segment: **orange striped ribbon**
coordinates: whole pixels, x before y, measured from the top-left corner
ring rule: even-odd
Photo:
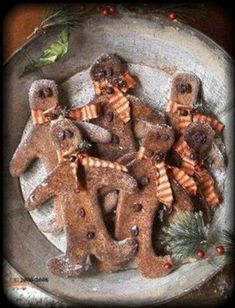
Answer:
[[[192,108],[191,106],[183,105],[175,101],[171,100],[170,99],[166,108],[166,112],[177,113],[178,117],[179,115],[179,120],[177,124],[178,131],[182,134],[183,133],[185,128],[192,122],[192,117],[190,112]],[[188,111],[188,115],[184,116],[181,115],[181,109],[186,110]]]
[[[166,167],[164,162],[160,162],[160,163],[155,164],[155,166],[157,170],[158,178],[156,182],[157,188],[157,196],[158,200],[164,204],[169,207],[171,207],[173,202],[173,196],[172,191],[168,177],[166,170]]]
[[[194,174],[196,165],[196,161],[195,161],[191,159],[186,157],[182,157],[182,161],[181,168],[185,173],[191,176]]]
[[[183,136],[181,136],[177,142],[173,145],[173,149],[178,153],[182,160],[181,167],[182,170],[189,175],[193,175],[194,173],[195,168],[196,164],[196,161],[190,158],[192,153],[191,149],[183,138]]]
[[[182,135],[177,142],[173,145],[173,149],[181,156],[184,157],[182,156],[187,156],[189,158],[191,156],[192,152],[186,141],[184,139]]]
[[[126,87],[122,87],[122,92],[126,93],[130,88],[134,88],[136,86],[136,82],[132,76],[127,72],[125,72],[121,78],[122,79],[126,82],[127,86]]]
[[[221,134],[225,126],[220,122],[214,118],[200,114],[195,114],[193,117],[193,122],[200,122],[209,124],[214,130],[217,134]]]
[[[197,187],[196,183],[193,178],[189,176],[182,170],[176,167],[171,167],[170,165],[169,169],[171,172],[176,181],[184,188],[189,195],[195,195],[197,191]]]
[[[76,157],[76,159],[77,163],[81,163],[84,166],[97,167],[108,168],[123,171],[127,172],[128,170],[125,166],[116,162],[112,162],[104,160],[94,157],[90,157],[89,155],[85,154],[81,154],[76,151],[72,150],[73,151],[67,151],[57,150],[57,155],[59,163],[63,161],[65,161],[69,160],[72,156]]]
[[[219,198],[217,193],[215,189],[214,182],[211,176],[207,171],[206,169],[200,169],[196,171],[196,173],[201,190],[201,191],[207,202],[210,206],[217,206],[219,203]]]
[[[124,96],[123,92],[126,93],[130,88],[134,88],[136,84],[136,82],[131,75],[127,72],[126,72],[119,78],[125,80],[126,82],[126,86],[121,88],[121,90],[115,86],[111,84],[106,80],[99,82],[93,81],[95,93],[96,95],[100,95],[102,94],[102,90],[108,87],[112,87],[114,91],[112,94],[109,94],[105,93],[105,95],[110,103],[114,109],[119,115],[121,120],[125,123],[127,123],[130,119],[130,105],[128,99]]]
[[[105,94],[109,103],[111,104],[114,109],[118,114],[121,120],[125,123],[127,123],[130,119],[130,105],[128,100],[124,95],[118,88],[113,86],[106,81],[102,81],[104,82],[94,82],[95,92],[98,96],[102,93],[102,89],[110,86],[111,87],[113,88],[113,93],[111,94]]]
[[[36,109],[31,109],[31,115],[33,123],[34,124],[41,124],[48,123],[50,121],[49,118],[46,117],[45,112],[39,109],[35,110]]]
[[[73,120],[80,120],[82,121],[97,118],[100,114],[99,104],[90,103],[90,104],[70,110],[66,116],[67,117]]]
[[[128,170],[125,166],[120,164],[116,162],[112,162],[104,160],[102,160],[98,158],[86,156],[82,159],[81,163],[83,166],[98,167],[114,169],[116,170],[123,171],[127,172]]]
[[[118,88],[114,87],[113,86],[114,92],[114,93],[110,95],[107,95],[109,102],[118,114],[121,120],[125,123],[127,123],[130,119],[130,104],[128,100]]]

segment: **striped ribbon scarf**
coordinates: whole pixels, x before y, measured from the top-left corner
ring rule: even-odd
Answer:
[[[94,87],[96,96],[97,95],[101,95],[101,94],[105,95],[107,99],[114,109],[118,114],[121,120],[125,123],[127,123],[130,119],[131,118],[130,113],[130,104],[128,100],[124,95],[123,93],[126,93],[130,88],[134,88],[136,84],[136,82],[128,72],[126,72],[120,79],[124,80],[125,82],[125,86],[122,86],[121,91],[119,88],[105,80],[101,82],[94,81]],[[104,90],[110,87],[114,90],[113,91],[110,95]]]
[[[219,121],[216,119],[209,116],[203,115],[198,112],[194,113],[196,114],[191,114],[193,107],[180,104],[178,102],[171,100],[170,99],[166,108],[166,112],[176,113],[179,117],[179,121],[177,126],[179,133],[183,133],[185,129],[192,121],[194,122],[198,122],[205,123],[209,124],[212,128],[217,134],[221,134],[224,128],[224,124],[223,124]],[[180,114],[182,110],[184,110],[188,112],[188,114],[184,116]]]
[[[219,197],[215,189],[214,181],[213,179],[206,169],[202,168],[198,168],[195,172],[197,176],[198,181],[200,185],[202,195],[203,195],[207,202],[210,206],[215,206],[219,205],[220,201],[219,202]]]
[[[182,134],[183,133],[185,128],[192,122],[192,116],[190,112],[192,108],[191,106],[183,105],[178,103],[178,102],[170,100],[166,108],[166,112],[174,113],[178,115],[179,116],[179,120],[177,124],[177,128],[179,132],[180,133]],[[181,115],[181,111],[183,110],[187,111],[187,115]]]
[[[58,163],[59,162],[60,163],[63,161],[71,161],[76,162],[77,165],[80,164],[84,166],[88,166],[97,168],[99,167],[104,168],[108,168],[116,170],[128,172],[128,169],[123,165],[116,162],[112,162],[94,157],[92,157],[87,154],[82,154],[77,151],[71,150],[72,151],[67,151],[57,150]]]
[[[173,195],[171,187],[167,173],[167,168],[165,164],[165,162],[155,163],[153,160],[153,165],[156,171],[157,176],[156,185],[157,188],[156,193],[158,200],[170,208],[172,206],[173,200]],[[136,158],[142,160],[140,159],[145,159],[148,157],[144,155],[145,151],[145,147],[141,146],[137,154]]]
[[[100,108],[99,104],[95,104],[91,103],[71,110],[64,116],[72,120],[79,120],[83,121],[88,120],[95,118],[97,118],[100,114]],[[31,113],[33,124],[44,124],[50,122],[52,119],[49,114],[55,114],[58,118],[59,114],[58,110],[63,108],[58,104],[54,106],[44,111],[40,109],[34,110],[36,109],[31,109]]]
[[[219,204],[219,200],[218,195],[215,188],[214,182],[211,176],[206,169],[198,165],[195,160],[190,159],[192,152],[190,148],[187,144],[183,139],[183,137],[180,137],[179,141],[173,146],[174,150],[181,156],[182,162],[181,168],[186,174],[191,175],[191,176],[195,174],[197,177],[201,190],[202,193],[209,205],[214,206],[218,205]],[[190,189],[191,191],[191,187],[189,187]],[[192,188],[193,190],[193,185]]]
[[[192,152],[191,149],[183,138],[183,136],[181,136],[177,142],[173,145],[173,148],[178,154],[181,158],[182,159],[181,168],[184,172],[191,176],[193,175],[195,170],[196,162],[195,160],[191,159]]]

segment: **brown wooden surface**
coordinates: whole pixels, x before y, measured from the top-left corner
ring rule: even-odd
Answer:
[[[26,41],[27,36],[33,31],[36,26],[38,26],[43,16],[43,7],[40,5],[21,5],[15,7],[5,15],[4,24],[4,59],[7,59],[11,54],[15,50]],[[207,7],[208,13],[207,19],[197,16],[189,22],[190,25],[204,33],[210,37],[225,49],[228,53],[232,54],[231,32],[232,28],[229,12],[221,7],[211,5]],[[218,292],[217,282],[225,273],[221,273],[198,289],[193,291],[189,294],[176,301],[175,304],[183,306],[193,301],[194,305],[200,305],[204,300],[209,305],[214,305],[222,301],[225,297],[223,292]]]

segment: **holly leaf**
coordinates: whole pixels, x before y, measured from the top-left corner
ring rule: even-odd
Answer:
[[[45,66],[55,62],[61,58],[68,52],[69,44],[69,37],[70,33],[69,31],[69,27],[66,27],[59,35],[57,40],[53,43],[45,50],[43,52],[39,57],[38,59],[32,61],[32,62],[25,66],[23,73],[20,77],[21,77],[38,69]]]

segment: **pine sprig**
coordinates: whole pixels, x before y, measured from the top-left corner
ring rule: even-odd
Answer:
[[[42,21],[39,26],[34,29],[34,31],[26,38],[29,38],[36,34],[42,33],[46,33],[45,32],[48,27],[59,26],[67,26],[72,27],[76,26],[79,22],[79,12],[74,6],[70,5],[50,5],[52,6],[47,6],[45,9],[44,17]]]
[[[92,146],[87,140],[83,140],[78,144],[77,149],[80,153],[82,153],[87,152]]]
[[[188,262],[191,258],[195,258],[195,256],[198,250],[207,248],[208,244],[208,240],[209,224],[205,224],[204,221],[202,212],[195,213],[189,212],[183,212],[185,213],[180,213],[174,217],[170,225],[169,225],[162,229],[163,232],[160,237],[160,241],[162,245],[166,247],[167,252],[171,254],[173,259],[175,263],[184,263]]]

